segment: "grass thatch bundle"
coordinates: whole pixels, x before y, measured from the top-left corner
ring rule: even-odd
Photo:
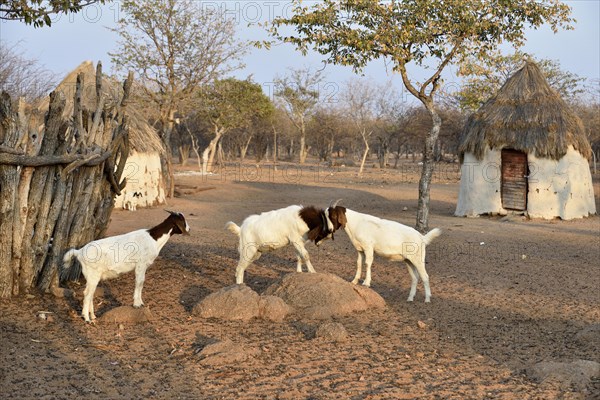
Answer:
[[[556,91],[550,87],[539,67],[533,62],[527,61],[524,66],[509,78],[494,97],[490,98],[480,109],[469,118],[462,136],[459,150],[461,157],[467,152],[471,152],[481,161],[486,147],[497,148],[508,147],[528,153],[533,153],[538,157],[558,160],[566,154],[569,145],[571,145],[585,157],[589,159],[591,155],[591,147],[585,135],[583,125],[580,119],[568,106]]]
[[[74,100],[74,96],[76,87],[77,77],[79,73],[84,73],[84,85],[82,95],[82,102],[85,109],[92,110],[95,108],[96,96],[96,72],[92,61],[85,61],[67,75],[55,90],[63,92],[66,99],[66,105],[63,114],[66,120],[73,116]],[[148,122],[136,105],[130,103],[127,107],[127,111],[129,130],[129,140],[131,148],[138,152],[155,152],[164,153],[164,148],[157,132]],[[110,106],[122,97],[123,88],[117,81],[104,76],[102,84],[104,94],[106,98],[106,106]],[[41,110],[48,110],[49,98],[46,98],[38,108]]]

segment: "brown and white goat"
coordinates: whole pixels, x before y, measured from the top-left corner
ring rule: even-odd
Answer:
[[[239,240],[238,250],[240,258],[236,270],[236,284],[242,284],[244,280],[244,273],[248,266],[259,258],[263,252],[267,252],[284,247],[289,244],[293,245],[297,254],[297,272],[302,272],[302,263],[306,264],[308,271],[312,273],[316,272],[311,264],[309,255],[304,245],[308,241],[312,241],[318,246],[323,239],[331,237],[333,227],[324,210],[313,207],[303,207],[296,204],[288,207],[249,216],[243,221],[241,227],[230,221],[226,223],[225,228],[238,236]]]
[[[151,265],[171,236],[175,234],[189,234],[190,229],[182,213],[168,211],[170,215],[161,224],[149,229],[143,229],[116,236],[109,237],[93,241],[78,249],[72,249],[66,252],[63,258],[63,275],[67,274],[71,267],[73,258],[77,259],[81,265],[81,269],[86,281],[82,310],[82,315],[86,322],[90,322],[96,318],[94,313],[93,296],[99,281],[115,278],[122,274],[135,270],[136,283],[133,298],[133,306],[137,308],[144,305],[141,296],[147,268]]]
[[[394,261],[406,261],[407,267],[412,280],[408,301],[413,301],[419,279],[423,281],[425,292],[425,302],[430,302],[431,293],[428,274],[425,268],[425,247],[443,232],[436,227],[424,236],[414,229],[394,221],[383,219],[367,214],[357,212],[337,205],[339,200],[329,206],[326,210],[335,230],[343,228],[347,234],[358,253],[357,270],[352,283],[357,284],[362,274],[363,256],[366,264],[366,275],[362,285],[370,287],[371,279],[371,266],[375,254]]]

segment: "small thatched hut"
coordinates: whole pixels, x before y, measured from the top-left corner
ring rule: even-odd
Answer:
[[[130,150],[123,176],[127,179],[127,184],[115,201],[115,206],[133,210],[138,207],[154,206],[165,202],[165,194],[162,179],[160,156],[164,151],[160,138],[154,128],[150,126],[146,119],[134,104],[128,104],[129,136]],[[56,89],[63,92],[67,101],[64,113],[65,117],[70,117],[73,112],[73,101],[78,73],[84,72],[84,86],[82,98],[82,102],[92,109],[96,90],[95,81],[96,72],[92,61],[85,61],[66,76]],[[118,101],[122,92],[122,87],[118,82],[105,77],[103,83],[106,101],[111,102]],[[47,111],[49,100],[45,100],[39,108]]]
[[[461,157],[461,181],[456,216],[475,216],[483,214],[506,214],[510,211],[522,212],[534,218],[556,218],[569,219],[585,217],[596,212],[591,175],[588,160],[591,155],[591,147],[585,136],[582,122],[557,93],[548,84],[542,72],[534,62],[527,61],[524,66],[508,79],[496,95],[487,101],[467,122],[459,149]]]

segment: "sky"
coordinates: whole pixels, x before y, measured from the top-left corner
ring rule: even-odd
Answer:
[[[114,27],[121,13],[120,2],[116,1],[105,5],[94,5],[87,7],[80,13],[55,17],[51,27],[35,28],[16,21],[0,21],[0,40],[10,45],[17,43],[27,58],[35,58],[48,69],[62,77],[86,60],[102,61],[105,73],[112,73],[112,67],[108,53],[117,49],[118,34],[108,31],[107,27]],[[600,83],[600,0],[572,0],[566,2],[572,9],[572,16],[577,20],[572,31],[561,30],[556,35],[547,27],[527,31],[524,51],[538,58],[557,60],[562,69],[574,73],[596,85]],[[254,81],[261,84],[268,95],[272,89],[274,77],[285,75],[289,68],[311,67],[317,69],[323,68],[322,56],[313,52],[304,57],[289,44],[275,45],[271,50],[253,48],[243,59],[245,67],[232,75],[242,79],[252,75]],[[290,4],[288,0],[231,1],[203,1],[204,6],[226,9],[229,17],[235,19],[240,40],[263,40],[268,38],[264,30],[254,23],[268,21],[277,15],[290,15]],[[364,72],[365,78],[381,84],[393,85],[409,102],[409,96],[403,88],[400,77],[387,68],[383,61],[374,61],[368,65]],[[323,85],[323,94],[327,96],[335,95],[345,81],[355,76],[350,67],[344,67],[327,65],[324,71],[326,79]],[[455,75],[456,67],[451,66],[445,74],[445,85],[451,90],[458,85]],[[419,80],[425,76],[424,72],[414,68],[408,71]]]

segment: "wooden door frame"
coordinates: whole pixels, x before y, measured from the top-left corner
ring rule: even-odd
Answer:
[[[501,185],[500,189],[501,201],[502,208],[512,211],[520,211],[527,212],[528,204],[529,180],[529,176],[530,172],[528,158],[528,153],[512,148],[502,148],[501,151],[501,163],[500,167]],[[503,158],[503,153],[508,153],[521,154],[525,155],[525,159],[526,175],[524,176],[525,180],[525,199],[524,210],[513,209],[511,208],[506,208],[504,205],[504,187],[505,179],[504,166],[505,164]]]

